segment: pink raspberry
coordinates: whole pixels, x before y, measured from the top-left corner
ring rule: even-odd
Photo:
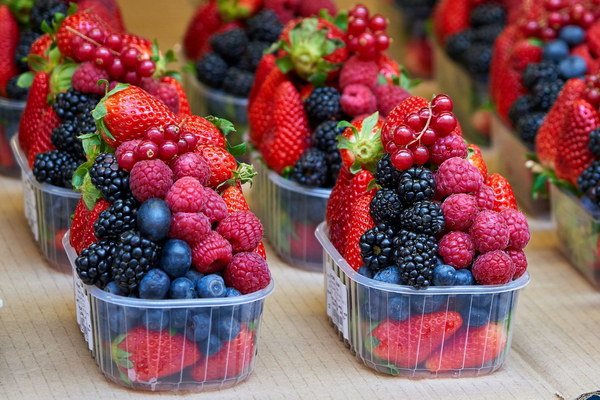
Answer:
[[[458,231],[454,231],[447,234],[440,240],[438,252],[443,259],[445,264],[453,266],[457,269],[467,268],[471,263],[475,254],[475,250],[474,245],[469,235],[466,233]]]
[[[176,157],[170,164],[176,179],[182,178],[188,176],[196,178],[203,186],[207,186],[210,176],[210,168],[208,164],[198,153],[188,152]]]
[[[310,17],[319,15],[321,10],[326,9],[329,15],[338,15],[337,6],[333,0],[318,0],[316,1],[304,1],[300,2],[298,11],[302,17]]]
[[[502,215],[494,211],[487,210],[483,210],[476,217],[470,229],[470,234],[476,249],[480,252],[488,252],[496,250],[503,250],[508,246],[509,238],[509,231]]]
[[[172,212],[189,212],[193,213],[197,212],[201,212],[206,202],[206,197],[204,188],[197,179],[190,177],[184,177],[177,180],[171,187],[166,195],[165,200]]]
[[[403,88],[399,86],[386,84],[387,85],[380,85],[375,87],[374,92],[376,96],[377,100],[377,107],[380,112],[382,117],[387,117],[390,112],[399,104],[404,100],[409,97],[410,97],[410,93]]]
[[[376,87],[379,73],[379,69],[376,63],[371,61],[363,61],[358,56],[354,55],[347,60],[342,68],[340,73],[339,84],[342,90],[348,86],[354,84],[360,84],[372,89]]]
[[[234,255],[232,261],[225,269],[224,274],[224,278],[226,285],[234,288],[243,294],[253,293],[266,287],[270,283],[271,275],[267,263],[259,254],[251,252],[242,252]]]
[[[169,167],[162,160],[157,159],[153,160],[145,160],[137,162],[133,167],[130,174],[130,188],[133,195],[139,202],[143,202],[151,198],[164,198],[167,193],[173,184],[173,173]]]
[[[108,73],[103,69],[88,61],[89,62],[83,62],[75,71],[72,76],[72,86],[74,89],[84,93],[91,93],[100,95],[104,95],[106,87],[106,85],[102,85],[100,86],[97,84],[99,80],[104,79],[108,81],[110,79]]]
[[[526,246],[530,239],[530,235],[528,223],[526,218],[520,211],[513,209],[506,209],[500,212],[507,225],[509,232],[509,241],[508,246],[513,249],[518,250],[522,250]]]
[[[467,158],[467,146],[462,137],[456,134],[452,134],[437,139],[430,149],[430,161],[436,165],[441,165],[444,161],[454,157]]]
[[[220,234],[231,243],[234,252],[252,251],[261,241],[263,234],[263,227],[259,219],[251,211],[237,211],[228,216],[220,222],[216,230]]]
[[[483,210],[485,209],[492,210],[494,206],[495,200],[495,196],[492,188],[484,184],[480,188],[480,189],[475,195],[476,200],[479,207]]]
[[[131,140],[124,142],[118,146],[115,152],[116,157],[119,158],[124,152],[129,151],[135,151],[138,145],[141,141],[140,139],[134,139],[136,140]]]
[[[435,177],[436,185],[436,191],[443,197],[458,193],[475,193],[479,191],[484,179],[477,168],[469,163],[467,160],[459,157],[454,157],[445,161],[441,164]]]
[[[474,277],[477,283],[484,285],[495,285],[506,284],[511,280],[515,273],[515,266],[510,256],[505,252],[501,250],[497,250],[485,253],[478,256],[473,264],[472,271]]]
[[[277,14],[278,18],[284,25],[293,19],[294,19],[299,8],[301,0],[265,0],[264,4],[264,8],[271,10]]]
[[[192,265],[200,272],[207,274],[218,272],[224,269],[232,260],[232,248],[229,242],[216,232],[210,230],[192,249]]]
[[[352,117],[362,114],[371,114],[377,110],[377,101],[375,96],[369,87],[359,84],[353,84],[346,87],[343,91],[340,101],[340,103],[344,112]]]
[[[526,272],[528,264],[527,259],[525,253],[521,250],[508,249],[506,252],[512,260],[515,266],[515,272],[512,279],[516,279],[522,276]]]
[[[217,192],[210,188],[205,188],[205,192],[206,202],[204,207],[202,211],[209,219],[211,223],[219,222],[229,215],[227,205],[221,196]]]
[[[469,229],[479,212],[479,208],[477,205],[477,201],[474,196],[462,193],[451,195],[444,200],[441,206],[444,216],[447,230],[465,231]]]
[[[211,223],[208,217],[202,213],[193,213],[177,212],[172,215],[169,233],[169,237],[184,240],[191,246],[197,244],[201,239],[204,236],[210,232],[212,228]]]

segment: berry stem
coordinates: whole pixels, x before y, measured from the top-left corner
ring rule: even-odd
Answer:
[[[66,28],[69,32],[73,33],[83,39],[99,47],[103,46],[103,45],[94,40],[71,27],[67,26]],[[112,54],[116,56],[120,56],[121,54],[112,49],[111,49],[107,47],[107,48]]]
[[[413,144],[420,141],[421,138],[426,130],[428,129],[432,119],[433,115],[431,103],[429,103],[428,106],[429,114],[428,119],[425,125],[415,139],[406,145],[406,147],[408,147]]]

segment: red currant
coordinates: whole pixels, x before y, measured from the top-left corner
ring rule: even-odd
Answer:
[[[560,29],[562,25],[563,21],[562,15],[557,12],[553,12],[548,15],[547,21],[548,25],[549,26],[554,29]]]
[[[414,131],[407,126],[403,125],[399,125],[394,131],[393,136],[393,142],[397,145],[402,146],[406,145],[413,140],[414,135]]]
[[[140,51],[138,49],[131,47],[127,47],[124,51],[121,56],[122,61],[125,66],[129,68],[133,68],[137,66],[139,58],[141,55]]]
[[[137,66],[137,71],[141,77],[150,77],[156,71],[156,67],[155,63],[151,60],[142,60]]]
[[[105,32],[98,28],[92,28],[87,34],[88,37],[95,42],[100,44],[104,44],[104,43],[106,36]]]
[[[75,49],[80,46],[84,43],[89,43],[79,36],[75,35],[70,39],[70,43],[73,49]]]
[[[584,29],[588,28],[589,27],[594,23],[595,19],[594,14],[588,11],[584,13],[581,20],[581,24]]]
[[[389,142],[387,142],[384,146],[384,148],[387,153],[394,154],[399,148],[400,147],[393,142],[391,141]]]
[[[427,128],[421,137],[421,143],[426,146],[432,146],[435,142],[437,140],[437,136],[435,132],[432,128]]]
[[[570,11],[571,20],[575,23],[581,21],[582,18],[586,10],[584,6],[581,4],[577,4],[573,5]]]
[[[592,88],[587,91],[586,96],[586,100],[591,104],[595,106],[597,106],[600,102],[600,90],[597,88]]]
[[[369,12],[367,7],[361,4],[358,4],[350,11],[349,16],[356,18],[367,19],[369,18]]]
[[[156,127],[152,127],[147,130],[145,135],[145,139],[149,140],[157,144],[159,144],[163,142],[165,138],[165,136],[164,132],[160,129]]]
[[[564,6],[562,0],[546,0],[544,6],[546,10],[551,11],[556,11],[560,9]]]
[[[358,37],[356,36],[351,36],[347,38],[347,46],[349,51],[353,53],[357,51],[358,47]]]
[[[164,130],[165,138],[167,140],[174,141],[174,142],[178,140],[179,138],[180,130],[179,126],[172,124],[166,126]]]
[[[154,159],[158,157],[159,149],[158,145],[151,141],[147,140],[143,140],[143,141],[139,143],[137,147],[135,152],[135,156],[137,160],[149,160]]]
[[[168,140],[163,142],[162,142],[159,147],[159,158],[164,161],[168,161],[178,154],[179,149],[178,144],[172,141]]]
[[[419,114],[418,114],[421,120],[425,123],[428,121],[431,115],[431,112],[429,108],[425,107],[424,107],[419,110]]]
[[[376,50],[382,52],[388,49],[391,43],[391,41],[388,35],[380,32],[375,35],[375,46]]]
[[[134,153],[131,149],[120,154],[118,160],[118,166],[123,169],[129,171],[132,169],[136,161],[136,158]]]
[[[351,18],[348,25],[348,34],[350,35],[357,36],[365,32],[368,26],[368,22],[364,19],[360,18]]]
[[[135,85],[139,84],[140,78],[137,72],[135,71],[126,71],[123,77],[123,82]]]
[[[442,112],[451,112],[453,109],[453,103],[452,99],[448,96],[444,94],[440,94],[433,99],[431,103],[434,114],[438,114]]]
[[[125,68],[122,62],[119,58],[115,58],[107,69],[107,71],[110,77],[114,79],[119,79],[125,72]]]
[[[188,145],[188,148],[191,150],[195,149],[197,144],[198,144],[198,137],[192,133],[190,132],[185,132],[180,135],[180,137],[184,140],[185,140]]]
[[[547,40],[551,40],[556,38],[557,37],[557,33],[556,30],[548,26],[547,26],[543,28],[542,29],[540,35],[542,39]]]
[[[455,129],[457,124],[457,120],[455,116],[451,113],[447,112],[442,112],[436,117],[433,122],[433,127],[439,136],[445,136],[450,133]]]
[[[391,156],[391,162],[394,167],[399,170],[405,170],[409,168],[413,165],[413,155],[411,151],[407,149],[400,149]]]
[[[528,21],[523,27],[522,29],[525,36],[530,37],[535,37],[538,35],[539,31],[539,25],[537,21]]]
[[[366,60],[371,60],[376,57],[375,42],[375,38],[372,34],[368,32],[363,32],[358,38],[357,51],[361,59]]]
[[[422,165],[426,163],[429,159],[429,152],[428,148],[422,145],[418,145],[413,151],[413,157],[414,163],[418,165]]]
[[[108,48],[102,46],[95,49],[94,54],[94,60],[96,64],[102,66],[106,68],[111,65],[114,57]]]
[[[382,32],[386,30],[388,25],[388,23],[387,19],[380,14],[376,14],[370,19],[369,23],[369,27],[371,31],[376,32]]]
[[[104,44],[111,49],[116,51],[119,52],[122,48],[122,42],[121,37],[117,34],[111,34],[107,36],[107,37]]]
[[[92,44],[87,42],[83,42],[79,47],[74,47],[75,56],[77,60],[82,61],[88,61],[92,59],[94,54],[95,49],[93,45]]]
[[[185,153],[189,151],[189,146],[187,142],[182,138],[181,137],[177,143],[178,149],[178,154],[180,155]]]
[[[419,131],[424,128],[425,122],[424,120],[423,122],[417,113],[410,113],[406,118],[406,123],[409,127],[415,131]]]

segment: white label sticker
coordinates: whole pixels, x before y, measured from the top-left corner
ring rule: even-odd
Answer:
[[[77,322],[78,324],[90,351],[93,351],[93,339],[92,335],[91,312],[90,301],[83,283],[74,270],[74,287],[75,291],[76,313]]]
[[[343,334],[344,339],[349,340],[348,317],[348,298],[346,287],[341,280],[336,274],[333,269],[333,260],[329,258],[328,260],[327,275],[327,297],[326,302],[328,315],[336,326]]]
[[[39,241],[39,235],[37,215],[37,207],[35,195],[34,190],[32,184],[28,180],[24,175],[23,180],[24,211],[27,220],[36,241]]]

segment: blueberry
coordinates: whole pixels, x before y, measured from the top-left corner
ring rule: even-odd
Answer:
[[[184,277],[180,277],[182,278],[177,278],[171,282],[169,293],[169,297],[172,299],[191,299],[196,297],[196,293],[194,285],[192,281]]]
[[[211,274],[205,276],[198,281],[197,286],[197,292],[200,298],[210,298],[223,297],[225,294],[225,284],[223,278],[220,276],[215,274]]]
[[[558,68],[560,74],[564,79],[568,79],[583,76],[587,71],[587,65],[585,61],[582,57],[575,55],[571,55],[560,61]]]
[[[410,317],[410,300],[409,296],[396,296],[389,299],[387,306],[388,317],[394,320],[399,321],[403,321]]]
[[[125,290],[120,287],[115,281],[111,281],[103,288],[106,292],[121,296],[127,296],[128,294]]]
[[[192,322],[192,337],[194,341],[199,341],[206,340],[209,336],[212,325],[212,321],[209,313],[203,313],[195,315],[191,318]]]
[[[474,283],[474,279],[470,270],[466,269],[460,269],[456,271],[455,276],[455,285],[458,286],[462,286],[473,285]]]
[[[222,316],[224,317],[219,318],[215,325],[216,335],[222,340],[229,341],[236,337],[240,331],[240,325],[239,321],[233,318],[229,318]]]
[[[401,284],[402,280],[401,280],[399,268],[396,266],[390,266],[392,267],[385,268],[377,272],[373,277],[373,279],[379,281],[387,283],[397,284]]]
[[[170,227],[171,213],[167,205],[162,199],[153,198],[144,202],[139,209],[136,216],[138,229],[143,236],[154,241],[159,241],[166,238]]]
[[[223,297],[234,297],[241,296],[241,293],[236,289],[232,287],[227,287],[225,292],[225,296]]]
[[[199,280],[205,276],[204,274],[194,269],[190,269],[185,275],[185,277],[189,279],[193,282],[196,287],[197,285]]]
[[[433,271],[433,284],[436,286],[453,286],[455,283],[455,276],[456,272],[455,268],[449,265],[442,264],[435,267]]]
[[[187,321],[191,316],[191,314],[187,308],[173,308],[170,313],[170,325],[172,328],[179,329],[183,328],[187,325]]]
[[[259,318],[262,313],[263,307],[263,302],[259,302],[247,303],[240,305],[237,311],[238,315],[237,316],[239,321],[248,323],[253,321]]]
[[[109,328],[112,332],[119,333],[124,333],[127,329],[127,321],[124,310],[120,307],[117,312],[113,312],[108,314],[108,322]]]
[[[459,308],[467,308],[465,309],[474,308],[487,309],[489,310],[493,300],[493,294],[483,294],[477,295],[473,295],[458,295],[456,299],[456,306]]]
[[[581,27],[574,25],[567,25],[560,30],[559,34],[559,38],[563,40],[572,47],[582,43],[585,39],[585,31]]]
[[[513,303],[513,292],[507,292],[494,295],[494,300],[493,298],[490,319],[493,321],[501,321],[506,319],[512,309]]]
[[[206,356],[209,357],[213,355],[218,352],[221,348],[223,344],[221,340],[215,335],[211,335],[206,339],[200,342],[198,346],[199,350]]]
[[[150,309],[143,315],[142,320],[143,324],[150,330],[159,331],[164,329],[168,327],[170,322],[170,318],[168,310],[162,309]]]
[[[182,277],[186,275],[190,268],[192,259],[190,246],[185,242],[178,239],[170,239],[163,246],[160,264],[163,270],[172,278]]]
[[[371,269],[365,265],[364,265],[360,267],[357,272],[361,275],[371,279],[373,278],[373,274]]]
[[[448,296],[444,295],[412,295],[410,301],[411,310],[416,314],[424,314],[431,313],[437,311],[447,304]]]
[[[164,299],[168,292],[170,287],[170,280],[167,274],[160,269],[156,268],[149,271],[142,279],[139,284],[138,293],[139,291],[139,297],[145,299]]]
[[[549,42],[543,46],[543,60],[553,61],[558,62],[566,58],[569,54],[569,47],[565,41],[559,39]]]
[[[489,322],[490,318],[490,309],[485,309],[474,307],[470,308],[464,308],[459,311],[463,319],[463,323],[468,326],[475,327],[480,327],[484,325]]]
[[[363,319],[372,322],[380,321],[387,318],[388,305],[388,297],[383,293],[388,293],[380,290],[367,288],[361,297],[361,307],[364,314]]]

